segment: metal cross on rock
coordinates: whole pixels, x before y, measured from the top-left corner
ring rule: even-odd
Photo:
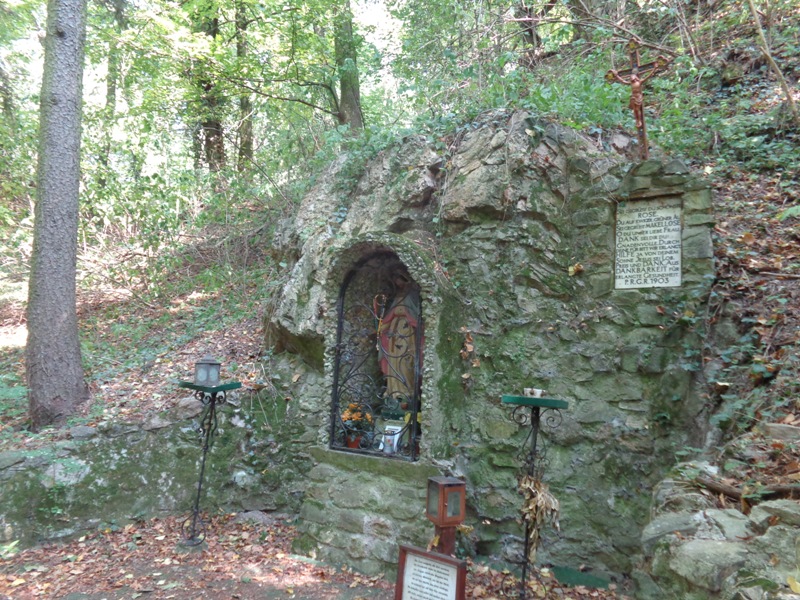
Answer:
[[[669,60],[660,55],[652,62],[641,64],[639,50],[641,46],[634,38],[626,45],[630,53],[630,68],[619,71],[611,69],[605,74],[605,80],[610,83],[619,83],[631,86],[631,94],[629,106],[633,112],[638,134],[640,149],[641,160],[647,160],[649,155],[643,108],[643,91],[644,83],[658,73],[666,69],[671,64]]]

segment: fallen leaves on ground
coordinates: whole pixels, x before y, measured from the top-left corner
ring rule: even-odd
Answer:
[[[354,574],[350,569],[339,569],[293,555],[291,550],[294,528],[275,518],[263,523],[236,520],[232,514],[211,518],[205,543],[193,549],[180,545],[183,518],[172,517],[128,524],[122,527],[107,525],[77,540],[63,544],[51,544],[26,550],[0,563],[0,598],[62,598],[72,593],[99,594],[111,598],[265,598],[264,591],[281,591],[286,598],[340,599],[340,589],[354,587],[370,595],[363,597],[389,599],[391,585],[381,578]]]
[[[262,516],[257,520],[243,520],[233,515],[220,515],[210,519],[205,545],[189,550],[180,544],[183,517],[168,517],[120,525],[108,524],[74,541],[50,544],[25,550],[0,562],[0,599],[64,598],[70,594],[83,594],[85,598],[132,598],[155,599],[240,598],[244,600],[273,597],[322,600],[359,599],[389,600],[394,598],[394,583],[381,576],[367,576],[347,567],[336,568],[292,553],[292,543],[297,531],[281,519],[258,513],[248,513]],[[574,600],[619,598],[614,589],[601,590],[581,586],[567,587],[560,584],[547,568],[531,570],[527,597],[546,600],[561,599]],[[509,574],[468,560],[467,598],[486,600],[512,598],[519,582]]]

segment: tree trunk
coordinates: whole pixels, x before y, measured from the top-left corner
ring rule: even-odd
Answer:
[[[203,97],[205,110],[207,115],[201,123],[203,135],[203,144],[205,159],[209,169],[213,173],[217,173],[226,167],[226,159],[224,141],[224,131],[222,123],[216,114],[220,103],[217,96],[215,84],[207,80],[201,84],[205,93]]]
[[[0,113],[6,121],[10,129],[14,129],[16,125],[16,119],[14,101],[14,97],[10,78],[5,69],[1,59],[0,60]]]
[[[113,0],[114,22],[113,27],[115,35],[113,35],[109,43],[106,84],[106,103],[103,113],[104,138],[98,157],[99,169],[98,186],[102,191],[106,186],[110,167],[109,163],[112,143],[112,135],[114,124],[114,117],[116,112],[117,90],[119,75],[120,54],[118,40],[124,30],[125,22],[124,10],[125,6],[124,0]]]
[[[249,170],[253,161],[253,105],[249,93],[243,92],[239,98],[238,151],[237,170],[241,173]],[[245,3],[241,0],[236,1],[236,45],[237,59],[243,64],[247,54],[247,46],[246,33],[248,24],[245,9]]]
[[[76,312],[76,269],[80,159],[82,81],[86,18],[86,0],[48,0],[44,71],[40,101],[40,123],[37,178],[38,198],[35,206],[33,247],[27,312],[28,338],[26,349],[26,374],[29,391],[29,411],[34,431],[48,424],[59,424],[89,397],[83,375]]]
[[[225,150],[223,122],[220,116],[224,102],[224,98],[218,86],[209,62],[202,59],[196,59],[187,73],[197,93],[196,126],[193,130],[193,150],[195,154],[195,170],[204,161],[210,173],[217,174],[225,168],[227,160]],[[192,25],[193,31],[204,34],[210,38],[213,46],[220,32],[219,6],[216,0],[200,0],[186,5]]]
[[[351,6],[349,0],[344,0],[344,4],[335,16],[334,47],[340,87],[340,95],[338,111],[338,117],[340,124],[349,124],[351,131],[358,132],[362,130],[364,125],[360,102],[360,85],[356,59],[357,55],[356,43],[353,35]]]
[[[215,81],[204,72],[198,75],[198,83],[202,91],[201,95],[203,116],[201,121],[202,137],[205,159],[210,172],[217,173],[225,168],[226,160],[223,125],[219,115],[222,99]],[[220,28],[216,5],[210,4],[207,8],[213,15],[206,14],[200,15],[200,29],[213,39],[216,39],[219,34]]]

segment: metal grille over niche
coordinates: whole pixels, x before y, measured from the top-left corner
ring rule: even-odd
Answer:
[[[420,402],[422,354],[424,339],[420,289],[398,257],[392,252],[375,252],[360,260],[346,275],[340,291],[337,308],[337,332],[335,352],[330,434],[330,446],[335,449],[416,461],[424,424]]]

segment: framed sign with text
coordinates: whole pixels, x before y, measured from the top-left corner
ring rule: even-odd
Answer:
[[[615,275],[615,289],[623,289],[666,287],[681,287],[682,261],[682,209],[680,199],[667,198],[661,199],[620,202],[617,207],[616,230]]]
[[[466,568],[466,562],[447,555],[431,552],[411,546],[400,545],[398,576],[395,591],[395,600],[465,600]]]

